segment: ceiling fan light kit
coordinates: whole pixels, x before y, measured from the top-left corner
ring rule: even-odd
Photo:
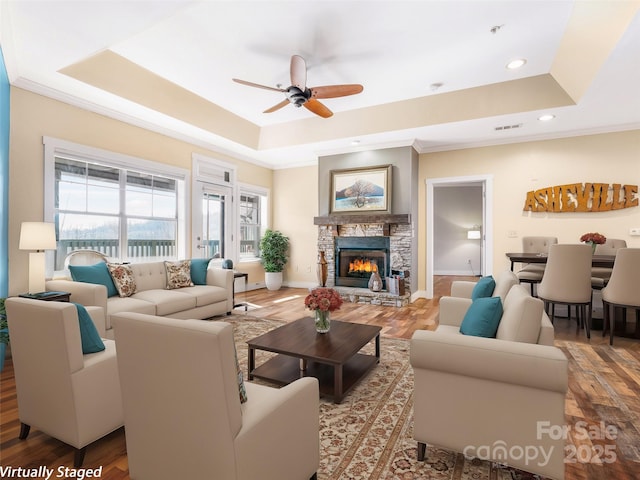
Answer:
[[[305,59],[298,55],[293,55],[291,58],[290,68],[291,86],[285,89],[280,87],[276,88],[262,85],[234,78],[233,81],[248,86],[282,92],[287,96],[285,100],[264,111],[264,113],[272,113],[282,108],[290,103],[299,108],[303,106],[313,113],[324,118],[332,117],[333,112],[317,99],[334,98],[357,94],[363,92],[363,86],[358,84],[348,84],[323,86],[307,88],[306,84],[307,70]]]

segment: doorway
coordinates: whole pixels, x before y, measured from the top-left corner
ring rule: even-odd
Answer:
[[[233,225],[231,213],[231,203],[232,191],[230,187],[222,186],[196,180],[194,191],[193,214],[192,220],[193,232],[192,237],[193,241],[192,250],[192,257],[224,259],[228,257],[233,251],[231,229]]]
[[[480,238],[476,240],[480,245],[480,259],[479,271],[483,275],[491,275],[493,266],[493,207],[492,203],[493,193],[493,175],[480,175],[478,176],[451,177],[435,179],[427,179],[426,184],[426,217],[426,298],[433,298],[434,277],[435,244],[438,237],[435,218],[435,197],[436,189],[467,186],[480,186],[481,198],[476,200],[482,204],[482,220],[480,225],[459,225],[461,235],[466,235],[466,231],[475,230],[479,226]]]

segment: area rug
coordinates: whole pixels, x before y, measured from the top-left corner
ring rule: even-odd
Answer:
[[[405,340],[381,337],[381,362],[347,394],[341,404],[335,404],[328,398],[320,398],[320,467],[318,473],[318,480],[392,480],[428,479],[439,480],[512,480],[539,479],[538,476],[489,462],[468,458],[461,454],[427,446],[426,462],[417,461],[416,443],[413,439],[412,424],[413,406],[412,401],[413,373],[409,363],[409,342]],[[267,319],[259,319],[249,316],[233,315],[224,319],[233,325],[239,360],[245,373],[247,362],[247,340],[280,326],[284,322]],[[262,364],[271,353],[256,351],[256,365]],[[373,344],[364,348],[373,354]]]

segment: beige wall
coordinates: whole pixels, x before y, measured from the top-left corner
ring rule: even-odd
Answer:
[[[10,213],[9,222],[9,294],[14,295],[27,290],[28,253],[18,250],[20,226],[22,221],[41,221],[43,217],[44,202],[43,195],[43,135],[191,170],[192,156],[194,152],[237,165],[238,181],[272,189],[272,170],[229,157],[206,149],[65,104],[12,86],[11,91],[9,194]],[[256,264],[250,273],[249,282],[264,280],[261,265]],[[190,224],[187,232],[190,238]]]
[[[284,276],[286,283],[293,286],[311,286],[316,284],[317,228],[312,222],[318,211],[318,167],[302,167],[273,171],[59,102],[18,88],[12,87],[11,92],[9,267],[9,294],[25,292],[27,285],[28,254],[17,249],[21,221],[41,220],[43,215],[43,135],[189,169],[193,151],[238,165],[238,181],[270,188],[272,201],[272,228],[280,230],[291,238],[291,257]],[[588,231],[598,231],[610,237],[625,239],[630,246],[640,247],[640,237],[629,237],[629,227],[640,227],[640,208],[592,213],[535,214],[522,212],[527,191],[561,184],[585,182],[640,184],[640,130],[626,132],[425,154],[420,155],[418,213],[416,223],[418,238],[418,291],[426,287],[425,179],[490,174],[494,176],[494,272],[509,267],[504,252],[520,250],[521,236],[541,234],[558,236],[561,243],[577,242],[580,235]],[[250,286],[263,281],[261,265],[255,264],[242,269],[249,272]],[[517,238],[507,238],[507,231],[517,231]]]
[[[278,170],[274,171],[273,190],[273,226],[290,238],[290,258],[284,273],[284,281],[291,286],[306,287],[316,285],[317,281],[316,269],[317,265],[317,227],[313,222],[313,218],[318,215],[318,170],[315,166]]]
[[[624,239],[630,247],[640,247],[640,237],[628,235],[630,227],[640,227],[640,207],[604,212],[576,213],[540,213],[522,212],[527,192],[545,187],[565,184],[593,182],[631,184],[640,185],[640,130],[625,132],[575,137],[562,139],[425,154],[420,155],[420,209],[418,223],[419,245],[419,289],[425,288],[426,253],[426,179],[475,175],[493,175],[494,182],[494,251],[493,271],[498,272],[510,266],[504,252],[521,251],[521,237],[531,235],[557,236],[560,243],[578,243],[582,233],[597,231],[608,237]],[[517,231],[517,238],[508,238],[508,231]]]

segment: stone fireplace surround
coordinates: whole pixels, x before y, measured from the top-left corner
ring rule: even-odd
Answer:
[[[318,251],[324,251],[328,269],[327,286],[334,288],[341,294],[343,300],[355,303],[365,303],[378,305],[399,306],[409,305],[412,278],[409,274],[405,275],[405,294],[401,296],[391,294],[385,290],[378,292],[373,292],[366,288],[335,286],[335,238],[340,236],[345,237],[373,237],[388,236],[390,241],[390,268],[395,271],[410,272],[412,251],[411,247],[412,237],[412,228],[409,214],[360,214],[354,215],[342,214],[314,218],[314,224],[318,225],[318,239],[317,243]]]

